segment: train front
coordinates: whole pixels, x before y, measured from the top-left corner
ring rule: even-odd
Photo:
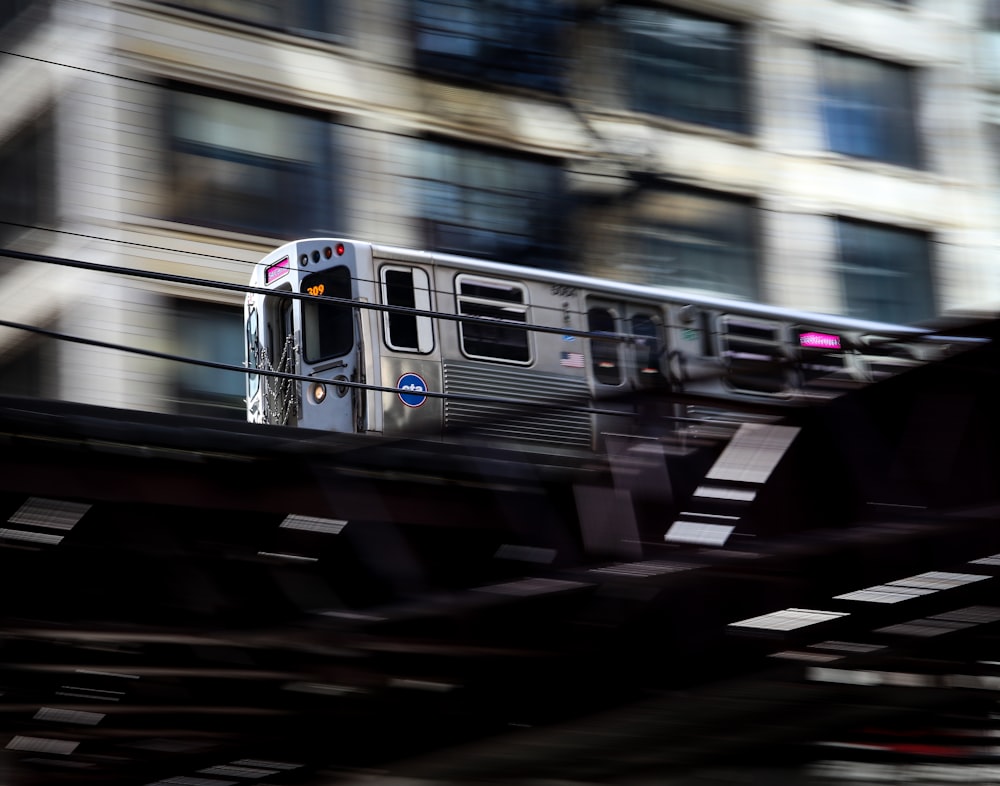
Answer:
[[[370,265],[370,250],[366,245],[340,240],[320,238],[289,242],[267,255],[255,268],[250,284],[256,291],[248,293],[245,304],[247,385],[247,421],[346,432],[363,431],[365,395],[359,385],[365,380],[361,355],[361,321],[355,303],[360,299],[358,266]]]

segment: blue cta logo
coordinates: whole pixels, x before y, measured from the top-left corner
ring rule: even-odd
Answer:
[[[401,390],[398,394],[399,398],[404,405],[413,408],[423,405],[428,397],[422,394],[427,391],[427,384],[418,374],[412,373],[403,373],[397,382],[396,387]]]

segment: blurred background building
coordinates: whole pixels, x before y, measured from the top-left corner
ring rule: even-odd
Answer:
[[[0,16],[0,248],[245,285],[253,262],[286,238],[332,234],[682,288],[832,313],[912,323],[959,311],[995,311],[1000,290],[1000,2],[993,0],[281,0],[1,0]],[[240,293],[0,257],[0,318],[98,342],[240,364],[243,345]],[[0,327],[0,392],[160,411],[243,416],[241,375]]]

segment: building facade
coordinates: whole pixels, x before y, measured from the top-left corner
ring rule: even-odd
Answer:
[[[867,318],[914,323],[965,310],[992,312],[1000,301],[1000,167],[997,128],[1000,123],[1000,7],[988,0],[387,0],[8,0],[0,4],[0,203],[0,248],[108,265],[119,273],[0,258],[0,319],[96,343],[76,343],[45,333],[0,326],[0,391],[140,409],[243,416],[241,374],[171,361],[171,354],[239,365],[242,359],[241,293],[131,275],[135,270],[244,285],[252,262],[287,238],[336,234]],[[125,353],[102,343],[138,348],[147,354]]]

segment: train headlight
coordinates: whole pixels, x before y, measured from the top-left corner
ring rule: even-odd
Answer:
[[[319,382],[315,382],[311,384],[309,392],[310,393],[310,397],[314,403],[318,404],[323,402],[326,398],[327,392],[325,384]]]

